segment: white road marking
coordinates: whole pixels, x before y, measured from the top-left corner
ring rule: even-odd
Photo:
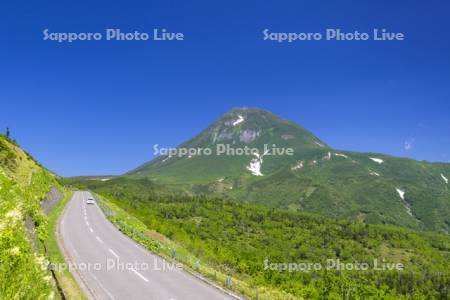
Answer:
[[[89,228],[90,232],[93,233],[93,229],[91,228]]]
[[[132,271],[138,276],[146,282],[149,282],[149,280],[140,273],[134,269],[131,269],[131,271]]]
[[[114,300],[115,299],[113,295],[102,285],[98,279],[94,276],[92,272],[89,271],[89,273],[99,285],[107,294],[110,298]]]
[[[114,291],[109,292],[106,288],[114,289],[114,285],[109,285],[110,282],[105,281],[106,279],[100,276],[97,277],[93,274],[98,274],[87,269],[87,272],[83,272],[88,282],[90,281],[93,283],[88,285],[97,293],[102,296],[103,299],[115,299]],[[109,226],[109,229],[113,230],[113,233],[117,233],[121,234],[116,237],[119,241],[125,241],[126,245],[131,245],[143,252],[146,255],[152,257],[151,253],[144,249],[144,247],[131,240],[126,236],[122,235],[106,218],[98,220],[97,217],[100,216],[104,217],[99,207],[97,207],[98,212],[91,212],[91,218],[96,218],[96,229],[100,226]],[[64,233],[62,235],[66,237],[66,241],[68,245],[69,252],[73,253],[74,262],[83,260],[77,252],[70,235],[66,234],[68,222],[65,222],[61,229]],[[110,254],[118,260],[119,256],[115,251],[109,248],[107,243],[103,241],[98,235],[94,234],[92,235],[99,241],[97,242],[104,244],[99,247],[108,250]],[[79,204],[74,204],[77,202],[72,202],[71,220],[76,224],[79,224],[79,215],[77,215],[77,211],[73,212],[76,208],[74,207],[78,205],[78,214],[79,212]],[[129,268],[128,270],[132,271],[137,276],[146,283],[150,282],[149,278],[144,275],[139,269]],[[93,228],[88,224],[91,223],[86,220],[87,227],[92,233]],[[178,298],[173,297],[169,297],[165,299],[173,300]],[[83,211],[85,217],[87,211]],[[120,251],[121,255],[125,254]],[[81,195],[85,197],[85,194]]]
[[[119,256],[111,249],[109,249],[109,252],[114,255],[118,260],[119,258]]]

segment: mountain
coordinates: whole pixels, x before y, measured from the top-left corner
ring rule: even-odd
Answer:
[[[236,108],[225,114],[197,136],[177,147],[179,149],[196,149],[195,153],[183,155],[163,155],[131,171],[128,175],[143,176],[153,175],[162,176],[175,182],[203,183],[225,177],[243,177],[262,176],[262,171],[269,173],[276,171],[281,163],[295,163],[295,159],[292,155],[289,162],[285,162],[286,158],[279,159],[275,157],[269,160],[267,155],[259,158],[251,153],[244,155],[237,153],[232,153],[232,149],[257,148],[261,157],[264,153],[264,144],[270,147],[275,144],[280,148],[293,148],[297,154],[306,157],[313,157],[318,150],[328,148],[325,143],[306,130],[295,124],[262,110],[249,108]],[[252,169],[247,168],[252,160],[258,161]],[[229,153],[222,153],[222,146],[230,148]],[[211,149],[211,156],[201,149]]]
[[[178,152],[171,155],[162,155],[130,172],[124,176],[131,178],[150,178],[156,182],[172,185],[194,193],[217,194],[242,201],[260,203],[273,207],[279,207],[318,213],[332,217],[356,219],[369,223],[379,223],[399,225],[415,229],[450,232],[450,194],[449,190],[450,164],[422,162],[375,153],[360,153],[334,149],[305,129],[294,123],[280,118],[269,112],[253,108],[235,108],[225,114],[198,135],[177,147]],[[237,156],[232,150],[248,148],[254,150]],[[218,147],[229,147],[231,155],[217,152]],[[180,152],[189,149],[198,150],[189,154]],[[293,154],[279,153],[284,150],[292,149]],[[211,154],[206,153],[201,149],[211,149]]]

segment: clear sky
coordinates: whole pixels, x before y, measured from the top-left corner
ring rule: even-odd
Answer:
[[[448,1],[162,1],[45,1],[18,1],[0,4],[0,129],[8,126],[21,145],[46,166],[61,175],[118,174],[125,172],[152,158],[152,145],[174,146],[196,134],[225,112],[236,106],[260,107],[301,124],[335,148],[360,151],[372,151],[433,161],[450,161],[450,5]],[[340,28],[346,32],[371,32],[375,27],[405,33],[405,41],[307,41],[288,43],[264,41],[262,31],[267,28],[272,32],[323,32],[328,28]],[[47,28],[52,32],[103,32],[107,28],[118,28],[125,32],[130,31],[152,32],[155,28],[184,33],[185,41],[91,41],[67,43],[44,41],[42,31]]]

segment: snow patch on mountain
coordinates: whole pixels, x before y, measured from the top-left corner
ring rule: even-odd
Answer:
[[[246,168],[255,176],[263,176],[262,172],[261,174],[262,159],[258,157],[252,159],[249,164]]]
[[[244,121],[244,119],[242,115],[238,115],[238,119],[231,124],[234,126],[236,126]]]
[[[252,159],[247,167],[246,167],[253,175],[258,176],[263,176],[261,169],[263,161],[263,157],[271,151],[269,149],[265,149],[267,150],[262,154],[260,154],[256,152],[253,153],[255,157],[255,158]]]
[[[327,155],[322,158],[322,160],[331,160],[331,152],[328,152]]]
[[[348,158],[348,156],[344,154],[338,153],[334,153],[334,155],[339,157]]]
[[[400,197],[407,213],[408,215],[413,216],[410,204],[406,201],[405,200],[405,191],[402,190],[398,188],[396,188],[396,190]]]
[[[369,174],[373,176],[380,176],[380,174],[374,171],[370,171],[370,173]]]
[[[404,191],[400,189],[396,188],[396,190],[402,200],[405,200],[404,194],[405,196],[405,191]]]
[[[384,160],[379,158],[370,157],[368,158],[375,162],[379,164],[385,163],[384,162]]]
[[[325,147],[323,144],[317,141],[313,141],[316,142],[314,143],[321,147]]]
[[[299,161],[298,163],[297,161],[297,164],[291,167],[291,170],[296,171],[294,170],[302,169],[304,167],[304,163],[303,161]]]
[[[444,180],[447,185],[449,181],[447,177],[445,176],[443,175],[445,174],[441,174],[442,179]]]

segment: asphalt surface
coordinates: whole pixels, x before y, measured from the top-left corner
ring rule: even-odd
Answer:
[[[133,300],[137,299],[172,300],[198,300],[235,299],[220,290],[206,283],[181,269],[175,265],[149,252],[116,229],[105,217],[97,204],[86,204],[86,200],[92,196],[87,192],[75,192],[73,197],[68,204],[60,222],[60,236],[65,251],[65,255],[69,258],[71,270],[90,299],[122,299]]]

